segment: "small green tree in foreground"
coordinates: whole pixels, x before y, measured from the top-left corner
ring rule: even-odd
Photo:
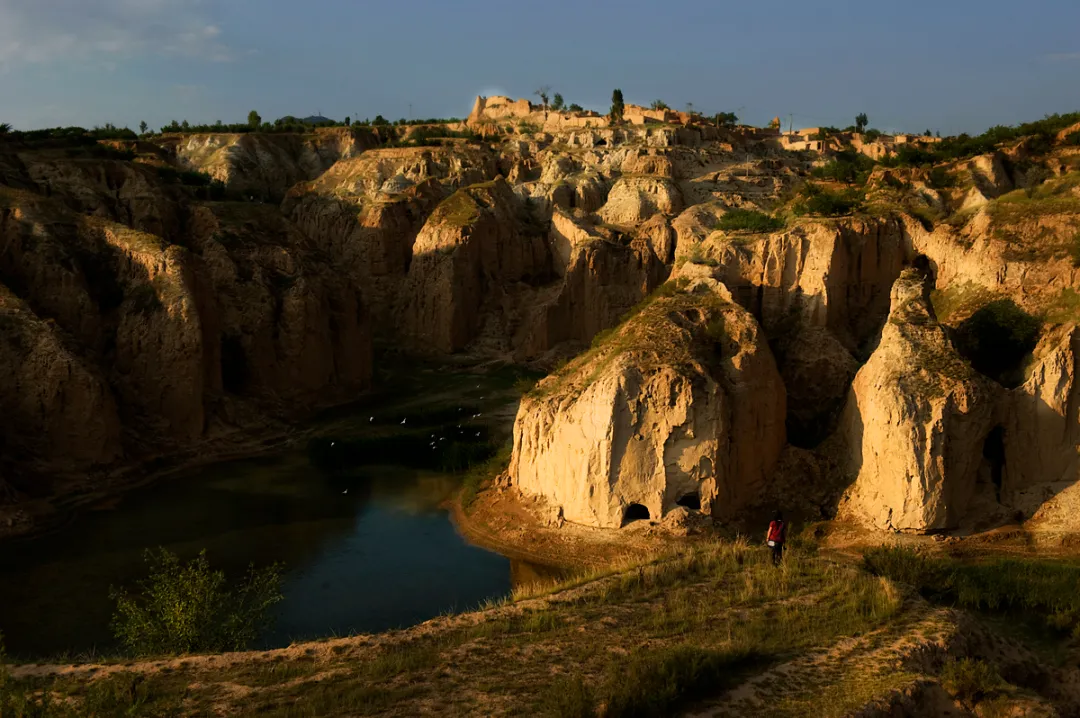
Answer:
[[[245,649],[269,624],[271,607],[282,600],[280,566],[274,565],[258,570],[252,565],[243,580],[231,590],[227,585],[225,573],[211,569],[205,551],[186,564],[163,548],[146,551],[145,559],[150,569],[149,577],[140,582],[136,594],[113,588],[112,598],[117,602],[112,624],[115,636],[134,654],[141,655],[216,652]]]

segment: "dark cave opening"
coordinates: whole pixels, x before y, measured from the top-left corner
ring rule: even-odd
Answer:
[[[677,505],[685,507],[692,510],[699,511],[701,510],[701,505],[700,494],[697,492],[691,492],[681,497],[676,501]]]
[[[238,336],[229,335],[222,338],[221,347],[221,366],[223,387],[227,393],[238,394],[243,393],[247,387],[250,376],[247,356],[241,340]]]
[[[624,513],[622,525],[625,526],[632,522],[639,520],[649,520],[651,517],[648,508],[643,505],[636,503],[630,503],[627,507]]]

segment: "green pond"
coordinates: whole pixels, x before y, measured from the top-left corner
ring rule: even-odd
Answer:
[[[402,404],[391,387],[382,400],[324,417],[317,438],[272,455],[207,466],[176,475],[78,512],[62,529],[45,536],[0,544],[0,627],[9,654],[22,659],[112,651],[110,586],[130,586],[145,575],[144,550],[161,546],[187,559],[205,548],[212,566],[238,576],[251,564],[284,563],[284,601],[276,607],[274,627],[261,637],[258,648],[283,646],[297,640],[410,626],[445,612],[473,608],[487,599],[506,595],[515,583],[529,583],[557,575],[552,569],[522,563],[469,544],[456,531],[443,504],[461,487],[462,473],[440,467],[440,455],[457,469],[463,455],[471,461],[503,437],[512,413],[514,393],[504,375],[475,377],[431,370],[416,373],[402,390],[419,399]],[[396,463],[387,460],[392,452],[404,452]]]

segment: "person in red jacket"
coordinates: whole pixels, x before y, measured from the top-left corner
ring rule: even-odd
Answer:
[[[786,538],[786,525],[783,519],[782,511],[776,511],[767,531],[766,541],[772,552],[772,559],[775,566],[779,566],[783,558],[784,545]]]

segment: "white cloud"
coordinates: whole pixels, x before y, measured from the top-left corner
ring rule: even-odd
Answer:
[[[29,63],[44,63],[56,61],[100,61],[106,63],[146,54],[175,55],[225,61],[232,58],[232,53],[221,39],[222,29],[213,21],[212,12],[217,0],[0,0],[0,67]]]

